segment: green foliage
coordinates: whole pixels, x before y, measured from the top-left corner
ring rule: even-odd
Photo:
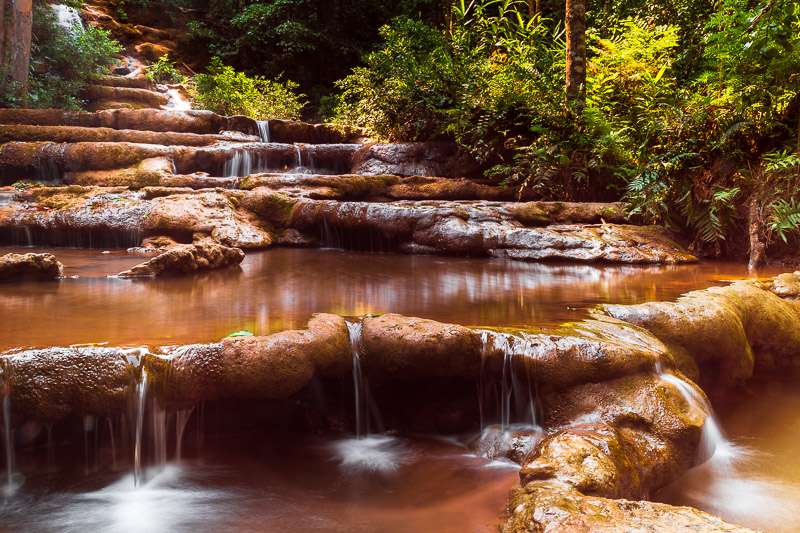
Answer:
[[[219,58],[213,58],[208,68],[208,74],[199,74],[193,78],[193,107],[197,109],[207,109],[223,115],[243,114],[256,119],[280,118],[285,119],[298,119],[303,105],[300,99],[305,96],[294,92],[298,85],[288,80],[284,83],[269,80],[260,76],[249,77],[245,73],[236,71],[231,67],[223,65]]]
[[[94,76],[107,72],[107,67],[116,62],[113,56],[123,49],[104,29],[90,26],[83,32],[66,32],[57,26],[55,16],[49,6],[38,6],[34,9],[31,51],[31,67],[28,98],[25,102],[10,101],[8,95],[0,95],[0,105],[26,105],[30,107],[47,108],[80,109],[82,103],[78,96]]]
[[[170,61],[167,55],[163,55],[156,63],[148,66],[145,76],[155,83],[184,83],[188,80],[178,70],[174,61]]]
[[[252,332],[248,330],[241,330],[239,331],[233,332],[226,336],[226,338],[242,337],[247,336],[253,336]]]

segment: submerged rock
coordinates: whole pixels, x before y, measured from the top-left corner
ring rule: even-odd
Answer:
[[[171,248],[154,258],[118,274],[117,277],[137,277],[158,276],[166,274],[186,274],[197,271],[222,269],[237,265],[244,259],[244,253],[241,249],[228,247],[210,243],[203,243],[191,245],[178,245]]]
[[[40,254],[36,253],[18,254],[10,253],[0,257],[0,281],[12,281],[24,279],[51,279],[61,277],[63,266],[54,255],[47,253]]]

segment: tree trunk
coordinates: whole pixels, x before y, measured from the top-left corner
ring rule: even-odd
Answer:
[[[765,245],[763,240],[764,234],[764,226],[758,199],[755,194],[750,200],[748,222],[750,246],[750,254],[748,268],[750,274],[756,274],[759,268],[763,266],[765,262]]]
[[[6,4],[5,0],[0,0],[0,91],[5,92],[5,77],[7,73],[6,64],[6,56],[5,52],[6,48],[6,25],[8,21],[6,17]]]
[[[585,104],[586,60],[585,31],[585,0],[567,0],[566,5],[566,91],[567,102],[573,104],[577,115],[581,115]]]
[[[11,11],[5,36],[6,43],[3,63],[9,67],[8,72],[11,84],[10,91],[18,98],[23,98],[27,95],[32,23],[32,0],[11,0]]]

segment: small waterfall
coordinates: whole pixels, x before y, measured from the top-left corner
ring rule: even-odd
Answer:
[[[296,156],[295,168],[298,169],[302,168],[302,160],[301,149],[299,145],[300,144],[295,143],[294,145],[296,150]]]
[[[6,393],[3,400],[3,408],[4,430],[5,442],[6,460],[7,478],[6,493],[13,492],[14,488],[13,481],[14,451],[13,446],[13,433],[11,427],[11,416],[10,395]]]
[[[109,433],[111,450],[112,458],[112,467],[115,471],[117,469],[116,452],[115,439],[113,425],[111,418],[107,418],[107,422]]]
[[[189,419],[194,410],[194,407],[190,407],[192,408],[176,411],[176,461],[180,462],[182,453],[181,454],[182,443],[184,432]]]
[[[481,339],[484,347],[479,386],[479,408],[481,419],[481,430],[486,429],[489,425],[488,404],[494,395],[494,402],[499,409],[500,428],[504,431],[515,425],[539,429],[536,413],[537,394],[529,376],[520,371],[518,361],[515,365],[515,360],[521,360],[526,363],[533,359],[530,338],[525,335],[518,336],[497,332],[481,331]],[[504,356],[499,384],[497,379],[488,375],[485,367],[487,353],[500,351]],[[496,395],[499,386],[499,399]]]
[[[142,453],[142,440],[144,413],[146,405],[147,385],[147,374],[143,369],[141,382],[136,386],[136,423],[134,453],[134,486],[137,487],[141,485],[142,480],[142,463],[141,459]]]
[[[362,323],[360,322],[347,322],[348,329],[353,355],[353,375],[355,395],[356,438],[361,439],[363,436],[363,428],[367,425],[361,421],[366,418],[366,402],[362,370],[360,362],[360,355],[359,350],[362,333]]]
[[[77,31],[81,33],[85,32],[82,19],[78,10],[72,7],[60,4],[55,4],[50,6],[57,18],[57,26],[66,34],[72,33]]]
[[[702,463],[712,458],[725,459],[732,457],[735,452],[734,446],[725,438],[714,415],[713,409],[706,399],[701,395],[686,381],[665,371],[660,363],[656,363],[655,372],[663,380],[675,386],[690,405],[706,413],[706,418],[702,430],[701,441],[697,453],[697,464]]]
[[[250,152],[246,150],[237,150],[231,159],[226,162],[224,166],[223,177],[241,177],[249,175],[251,173],[252,165],[252,158]]]
[[[95,417],[90,415],[85,415],[83,418],[84,451],[85,461],[85,474],[88,475],[92,470],[90,467],[89,438],[90,432],[95,431]],[[97,455],[95,449],[95,460]]]
[[[263,143],[270,143],[269,132],[269,120],[256,120],[257,126],[260,137]]]
[[[167,104],[163,107],[167,109],[179,111],[187,111],[191,109],[191,103],[183,99],[178,90],[176,89],[169,89],[167,92],[168,100]]]

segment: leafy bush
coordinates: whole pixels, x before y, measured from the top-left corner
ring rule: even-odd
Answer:
[[[49,6],[38,6],[34,11],[31,50],[31,71],[29,79],[29,93],[27,102],[11,102],[6,95],[0,96],[0,105],[27,105],[31,107],[44,108],[80,109],[83,103],[78,96],[94,76],[107,72],[108,67],[116,62],[114,55],[123,49],[104,29],[91,26],[80,32],[65,33],[56,23],[56,18]]]
[[[214,57],[208,67],[208,73],[196,75],[193,79],[194,86],[192,92],[194,109],[207,109],[223,115],[232,115],[241,114],[257,119],[279,118],[284,119],[299,119],[304,103],[300,101],[305,95],[295,93],[296,84],[288,80],[284,83],[269,80],[260,76],[250,77],[244,73],[235,71],[232,67],[223,65],[220,59]]]
[[[167,55],[162,55],[157,62],[148,66],[145,76],[155,83],[184,83],[188,80],[178,70],[174,61],[170,61]]]

